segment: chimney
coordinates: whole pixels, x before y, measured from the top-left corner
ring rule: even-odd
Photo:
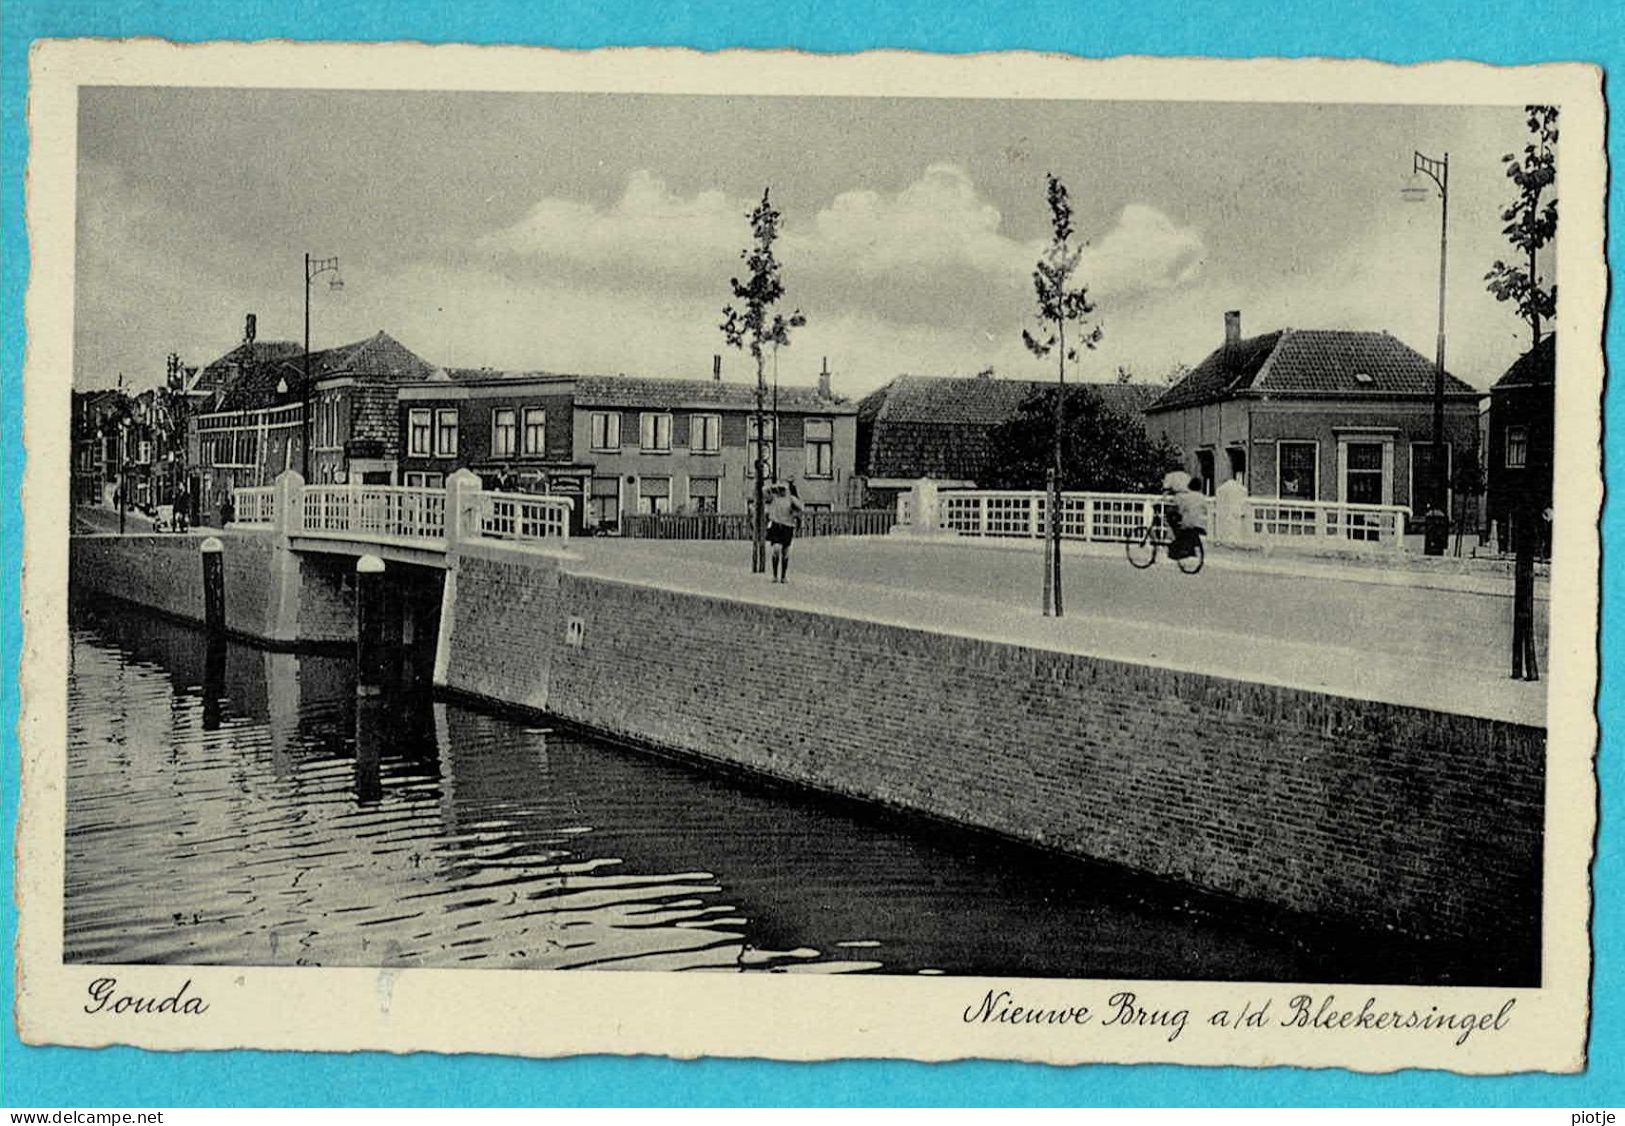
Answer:
[[[719,354],[713,354],[713,381],[721,382],[721,374],[722,356]]]
[[[1239,310],[1231,310],[1224,313],[1225,327],[1225,345],[1229,347],[1238,344],[1241,339],[1241,314]]]
[[[252,345],[256,339],[257,329],[257,319],[256,315],[252,313],[247,313],[245,320],[244,337],[245,343]]]
[[[818,393],[820,397],[827,399],[832,398],[831,385],[831,374],[828,368],[827,356],[823,358],[822,365],[818,380]]]

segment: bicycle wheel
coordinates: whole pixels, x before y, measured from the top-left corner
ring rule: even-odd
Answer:
[[[1189,554],[1178,559],[1177,564],[1182,572],[1192,576],[1201,570],[1205,559],[1205,553],[1202,540],[1199,536],[1194,539]]]
[[[1158,545],[1151,528],[1147,526],[1141,526],[1130,532],[1125,544],[1128,560],[1136,569],[1146,569],[1155,563]]]

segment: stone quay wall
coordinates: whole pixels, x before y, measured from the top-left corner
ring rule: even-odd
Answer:
[[[546,712],[615,738],[842,795],[927,814],[1075,856],[1124,866],[1211,892],[1424,938],[1463,941],[1539,916],[1546,732],[1538,728],[1143,666],[571,574],[567,557],[471,546],[456,559],[443,604],[435,683],[463,694]]]
[[[436,642],[435,683],[466,695],[547,713],[617,739],[852,798],[922,813],[1071,855],[1119,865],[1210,892],[1426,938],[1464,941],[1539,916],[1546,738],[1540,728],[1175,671],[576,574],[569,553],[465,541],[448,562]],[[352,560],[290,551],[273,532],[224,532],[227,628],[272,645],[354,640]],[[69,556],[73,588],[111,595],[189,620],[203,619],[202,565],[195,535],[74,536]]]
[[[258,642],[287,646],[355,641],[354,589],[345,574],[354,562],[343,557],[302,556],[288,549],[284,541],[269,531],[225,531],[216,535],[223,545],[226,625],[229,632]],[[204,588],[199,536],[166,534],[72,536],[70,542],[70,589],[115,597],[188,621],[204,622]]]

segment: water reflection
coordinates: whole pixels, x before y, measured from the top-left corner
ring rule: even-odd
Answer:
[[[1194,909],[1182,899],[1090,866],[1050,863],[1021,850],[752,786],[559,731],[435,701],[421,690],[356,700],[351,662],[342,655],[268,653],[235,644],[209,646],[200,632],[122,610],[75,609],[70,689],[66,950],[69,961],[762,971],[926,973],[1312,980],[1502,980],[1525,965],[1499,956],[1473,963],[1371,939],[1265,928],[1257,918]]]

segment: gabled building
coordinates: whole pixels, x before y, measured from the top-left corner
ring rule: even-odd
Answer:
[[[970,377],[899,376],[861,401],[858,406],[858,470],[874,503],[887,503],[916,479],[929,478],[943,484],[970,486],[981,484],[996,455],[991,436],[995,428],[1015,417],[1027,400],[1055,386],[1051,381],[1005,380],[986,374]],[[1101,399],[1108,408],[1130,420],[1140,421],[1144,410],[1158,395],[1158,388],[1141,384],[1076,383]]]
[[[233,489],[268,484],[287,468],[304,472],[306,443],[310,443],[310,483],[393,483],[396,479],[395,397],[398,387],[425,379],[433,368],[384,332],[363,340],[309,355],[311,418],[305,419],[306,362],[302,347],[289,341],[248,341],[203,368],[198,383],[224,381],[210,408],[196,412],[191,420],[194,491],[204,499],[205,515],[210,518]]]
[[[130,403],[120,388],[71,392],[72,468],[72,499],[76,504],[109,505],[114,503],[130,412]]]
[[[1434,363],[1385,332],[1284,329],[1244,339],[1238,312],[1226,313],[1224,342],[1145,411],[1151,437],[1165,437],[1182,451],[1188,471],[1201,478],[1208,493],[1228,480],[1241,480],[1252,496],[1409,506],[1414,520],[1422,519],[1433,437]],[[1445,473],[1475,445],[1480,392],[1448,373],[1445,378]]]
[[[1486,437],[1486,503],[1488,519],[1494,521],[1506,551],[1515,548],[1517,535],[1526,527],[1540,537],[1537,551],[1548,549],[1549,522],[1544,515],[1553,505],[1553,470],[1556,334],[1546,336],[1539,344],[1517,360],[1491,388]]]
[[[804,503],[812,510],[849,508],[852,499],[856,406],[830,392],[826,379],[818,387],[780,386],[774,411],[771,391],[760,434],[757,430],[755,385],[698,380],[451,369],[399,392],[401,479],[407,484],[437,487],[455,469],[467,467],[480,475],[488,487],[572,496],[584,529],[617,529],[623,513],[747,513],[753,500],[758,444],[771,475],[794,481]]]

